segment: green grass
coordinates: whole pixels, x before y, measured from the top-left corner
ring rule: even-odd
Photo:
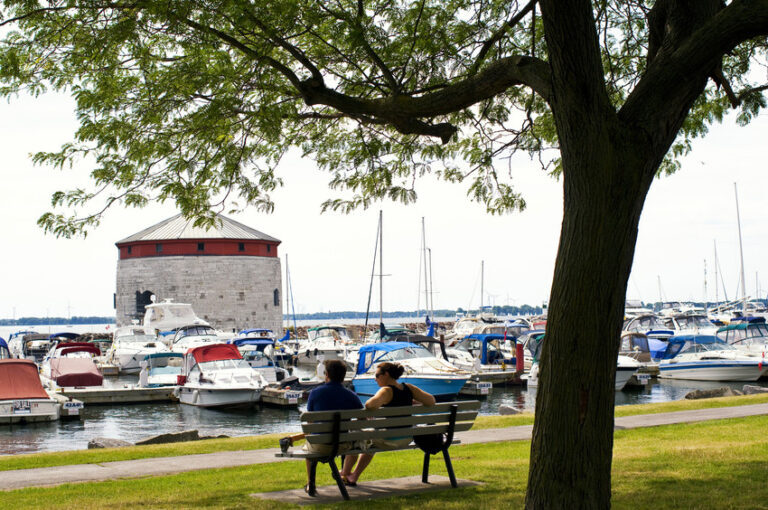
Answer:
[[[613,471],[613,509],[745,509],[768,508],[768,434],[768,417],[760,416],[680,425],[617,431],[615,435]],[[0,508],[6,509],[38,507],[44,504],[46,508],[134,508],[140,506],[151,508],[241,508],[276,509],[290,506],[279,502],[258,500],[250,497],[251,493],[301,488],[305,481],[305,471],[301,462],[283,462],[138,479],[65,485],[54,488],[32,488],[0,493]],[[530,442],[521,441],[455,446],[451,450],[457,476],[483,482],[483,486],[353,503],[355,509],[416,508],[427,510],[521,508],[524,500]],[[369,480],[420,474],[421,452],[402,451],[379,454],[363,476]],[[318,472],[318,484],[332,485],[328,469],[322,465]],[[432,474],[445,474],[442,462],[435,457],[432,464]],[[350,509],[348,503],[323,506]]]
[[[277,447],[277,441],[283,434],[266,435],[204,440],[192,442],[108,449],[86,450],[19,455],[0,457],[0,471],[79,464],[100,463],[115,461],[209,453],[223,451],[237,451]],[[762,403],[768,403],[768,394],[759,394],[746,396],[671,402],[616,407],[615,416],[626,416],[718,407],[726,407]],[[478,416],[473,429],[499,428],[532,424],[535,416],[531,413],[508,416]]]

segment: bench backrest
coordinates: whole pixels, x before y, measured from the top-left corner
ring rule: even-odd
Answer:
[[[301,415],[302,429],[309,443],[318,444],[333,444],[336,433],[340,442],[347,442],[371,439],[388,439],[421,435],[465,431],[471,428],[480,407],[480,401],[460,401],[437,404],[432,406],[420,406],[392,407],[368,410],[320,411],[306,412]]]

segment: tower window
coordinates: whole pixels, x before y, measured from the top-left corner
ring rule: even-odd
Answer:
[[[200,251],[204,251],[205,247],[204,243],[202,242],[198,242],[197,245],[197,251],[202,252]]]
[[[128,246],[127,249],[127,253],[129,256],[132,252],[132,246]]]
[[[244,252],[245,250],[245,243],[241,242],[239,243],[238,244],[238,251],[240,252]]]
[[[273,294],[273,298],[274,306],[280,306],[280,302],[279,289],[274,289]]]
[[[267,252],[270,253],[271,251],[271,245],[269,244],[267,244]]]
[[[156,253],[162,253],[162,244],[158,243],[157,245],[156,243]]]

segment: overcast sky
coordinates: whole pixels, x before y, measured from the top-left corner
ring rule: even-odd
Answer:
[[[384,292],[384,311],[417,309],[421,218],[425,217],[427,244],[431,249],[435,308],[476,308],[480,303],[480,261],[485,261],[485,304],[538,305],[548,299],[562,214],[562,184],[544,174],[537,165],[521,159],[514,173],[514,185],[529,203],[525,212],[493,217],[466,197],[466,186],[439,182],[429,177],[417,183],[418,202],[408,207],[387,202],[349,215],[334,213],[320,214],[320,203],[333,195],[327,186],[330,176],[316,169],[312,161],[293,158],[281,168],[285,186],[273,195],[277,207],[271,216],[254,210],[231,217],[283,241],[279,249],[285,272],[285,254],[289,258],[296,312],[364,310],[366,306],[379,208],[384,210]],[[83,239],[66,240],[43,234],[35,220],[48,209],[52,192],[87,184],[88,165],[62,171],[32,165],[29,154],[42,150],[54,150],[70,139],[77,126],[71,99],[52,95],[35,99],[23,98],[0,104],[0,143],[3,179],[0,266],[0,318],[29,316],[112,315],[117,257],[115,242],[177,213],[172,202],[138,210],[117,208],[108,212],[100,226]],[[643,213],[635,259],[627,298],[646,300],[704,300],[704,264],[708,269],[707,300],[715,300],[714,245],[716,241],[722,280],[729,299],[735,296],[740,272],[734,182],[738,185],[748,295],[766,294],[768,273],[765,199],[768,181],[766,172],[768,120],[763,116],[746,128],[738,128],[731,119],[714,127],[706,138],[698,141],[679,173],[654,181]],[[378,311],[378,291],[375,286],[372,308]],[[725,297],[720,284],[719,298]]]

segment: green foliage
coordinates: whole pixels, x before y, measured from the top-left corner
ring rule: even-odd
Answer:
[[[1,4],[0,19],[6,31],[0,46],[0,95],[10,96],[25,91],[37,96],[48,90],[67,91],[75,97],[79,127],[72,141],[57,151],[36,153],[34,162],[60,168],[83,164],[91,168],[92,187],[59,192],[52,197],[52,211],[41,216],[39,225],[58,236],[83,235],[111,204],[140,208],[151,201],[174,201],[184,215],[205,226],[214,222],[214,211],[236,211],[245,207],[272,211],[271,193],[282,183],[277,168],[289,149],[298,150],[331,174],[331,188],[338,194],[324,203],[323,209],[350,211],[382,199],[410,203],[417,199],[414,182],[427,172],[451,182],[466,182],[468,195],[494,214],[523,209],[526,203],[512,185],[512,171],[518,152],[535,158],[556,177],[563,171],[557,152],[557,130],[547,101],[527,86],[511,86],[489,97],[473,96],[450,109],[437,103],[416,112],[412,101],[442,91],[461,93],[462,82],[513,54],[548,59],[542,19],[537,9],[525,12],[513,27],[506,24],[524,7],[522,2],[462,0],[368,1],[267,0],[259,2],[224,0],[116,3],[6,0]],[[645,71],[648,41],[647,2],[602,1],[593,3],[607,92],[615,108],[620,109]],[[743,43],[725,57],[722,71],[740,98],[738,122],[746,125],[766,104],[753,69],[765,52],[765,39]],[[702,136],[713,121],[721,121],[729,106],[723,89],[711,85],[695,106],[659,173],[674,172],[696,137]],[[430,129],[449,124],[457,133],[442,139]],[[506,158],[510,170],[499,171]]]

